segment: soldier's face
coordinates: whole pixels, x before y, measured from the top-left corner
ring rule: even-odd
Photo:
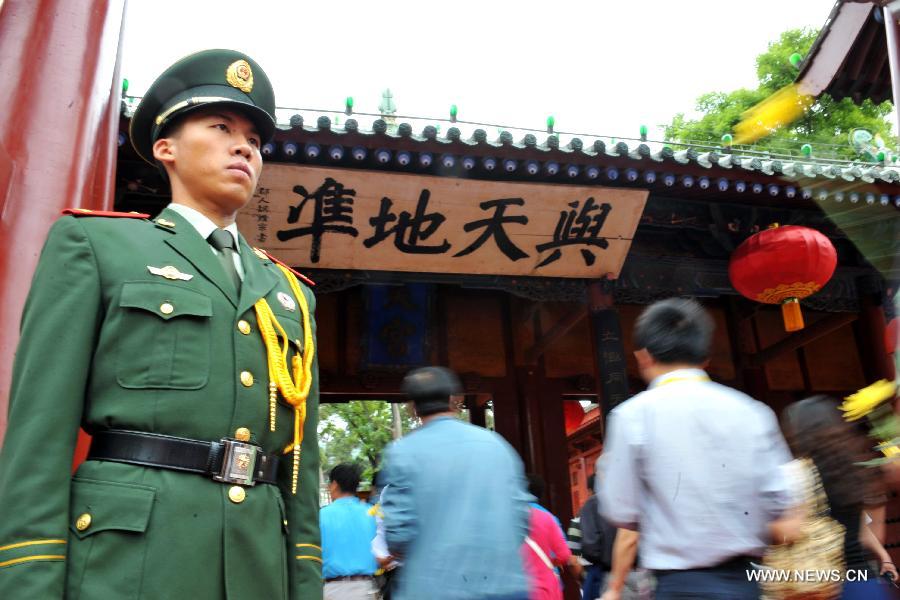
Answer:
[[[262,167],[260,148],[261,138],[252,122],[241,113],[224,107],[214,106],[187,115],[175,133],[164,140],[158,140],[154,152],[159,145],[161,150],[156,157],[169,167],[173,197],[181,190],[195,203],[226,214],[236,212],[248,202],[256,187]]]

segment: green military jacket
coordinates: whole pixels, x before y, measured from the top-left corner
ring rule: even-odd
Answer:
[[[298,493],[291,494],[291,455],[282,458],[278,485],[262,484],[244,488],[245,499],[235,503],[229,493],[231,487],[200,475],[105,461],[85,461],[72,477],[71,464],[79,424],[89,432],[110,428],[163,434],[210,441],[233,436],[239,428],[249,428],[254,443],[278,453],[293,440],[293,410],[279,399],[276,432],[269,432],[268,373],[265,349],[257,325],[253,304],[264,296],[290,339],[292,356],[304,340],[299,308],[283,297],[294,293],[277,265],[255,253],[242,238],[239,242],[244,278],[239,298],[208,243],[177,212],[167,209],[155,220],[64,216],[53,226],[44,247],[25,308],[12,383],[8,426],[0,465],[0,598],[13,600],[262,599],[318,600],[322,593],[318,517],[318,364],[307,404]],[[172,280],[149,272],[168,265],[193,278]],[[314,294],[302,287],[312,314]]]

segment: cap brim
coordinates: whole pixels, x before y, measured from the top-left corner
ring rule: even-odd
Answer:
[[[231,87],[219,85],[208,85],[195,87],[173,97],[153,116],[148,109],[141,112],[141,105],[135,112],[130,123],[129,134],[136,151],[145,161],[154,164],[152,147],[162,131],[177,118],[201,108],[220,105],[240,111],[254,123],[263,143],[268,142],[275,135],[276,123],[268,112],[249,101],[246,95]]]

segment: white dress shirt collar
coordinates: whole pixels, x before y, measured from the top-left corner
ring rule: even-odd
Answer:
[[[176,212],[186,220],[194,227],[205,241],[209,236],[214,230],[219,228],[214,222],[201,212],[185,205],[172,202],[167,207]],[[238,254],[240,252],[240,247],[237,227],[235,222],[224,228],[226,231],[230,232],[234,239]]]
[[[709,377],[703,369],[697,368],[685,368],[683,369],[678,369],[665,373],[654,378],[649,384],[648,389],[658,387],[661,385],[678,381],[709,381]]]

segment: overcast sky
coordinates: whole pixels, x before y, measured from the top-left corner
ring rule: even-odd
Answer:
[[[244,50],[264,67],[273,83],[278,107],[342,110],[346,96],[353,96],[357,112],[376,112],[384,88],[391,88],[400,115],[447,117],[451,103],[459,106],[459,119],[543,129],[548,115],[555,115],[557,130],[636,138],[642,122],[650,128],[650,138],[661,139],[660,126],[678,112],[692,112],[696,96],[708,91],[756,86],[755,59],[784,29],[823,26],[835,0],[754,0],[750,2],[646,0],[457,1],[396,1],[290,2],[286,0],[132,0],[128,3],[122,73],[130,82],[129,94],[141,95],[160,71],[186,54],[213,46]]]

